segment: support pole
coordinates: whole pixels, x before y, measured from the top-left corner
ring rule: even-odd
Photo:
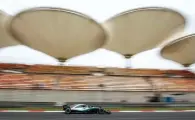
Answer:
[[[126,54],[124,55],[126,62],[126,68],[131,68],[131,64],[129,60],[132,56],[131,54]]]

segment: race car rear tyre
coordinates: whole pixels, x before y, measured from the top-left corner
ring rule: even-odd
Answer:
[[[65,114],[70,114],[71,113],[71,109],[70,108],[66,108],[68,109],[65,109]]]

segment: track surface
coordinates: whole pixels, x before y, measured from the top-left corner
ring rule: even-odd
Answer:
[[[0,113],[0,120],[195,120],[195,113],[193,112],[162,112],[158,113],[152,112],[144,112],[140,113],[113,113],[110,115],[83,115],[79,114],[75,115],[66,115],[62,113]]]

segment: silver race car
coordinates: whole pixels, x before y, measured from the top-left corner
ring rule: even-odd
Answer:
[[[90,105],[82,104],[75,104],[70,106],[68,105],[63,105],[63,109],[66,115],[67,114],[111,114],[111,112],[100,107],[88,106]]]

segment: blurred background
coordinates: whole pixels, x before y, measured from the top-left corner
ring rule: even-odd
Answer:
[[[0,39],[0,104],[0,108],[11,107],[51,107],[60,106],[65,103],[77,103],[100,104],[107,107],[157,107],[194,107],[195,103],[195,64],[194,49],[195,15],[194,0],[130,0],[132,1],[124,0],[100,0],[96,1],[84,0],[80,1],[76,0],[48,0],[50,1],[38,0],[31,1],[25,0],[2,0],[0,6],[2,13],[1,18]],[[77,11],[83,14],[79,16],[81,19],[73,18],[77,14],[66,15],[68,10]],[[54,12],[49,12],[51,7],[67,9],[66,10],[58,9],[62,13]],[[46,7],[45,12],[41,13],[40,7]],[[95,21],[94,27],[90,27],[91,21]],[[145,8],[139,13],[139,8]],[[74,20],[77,22],[69,22]]]

